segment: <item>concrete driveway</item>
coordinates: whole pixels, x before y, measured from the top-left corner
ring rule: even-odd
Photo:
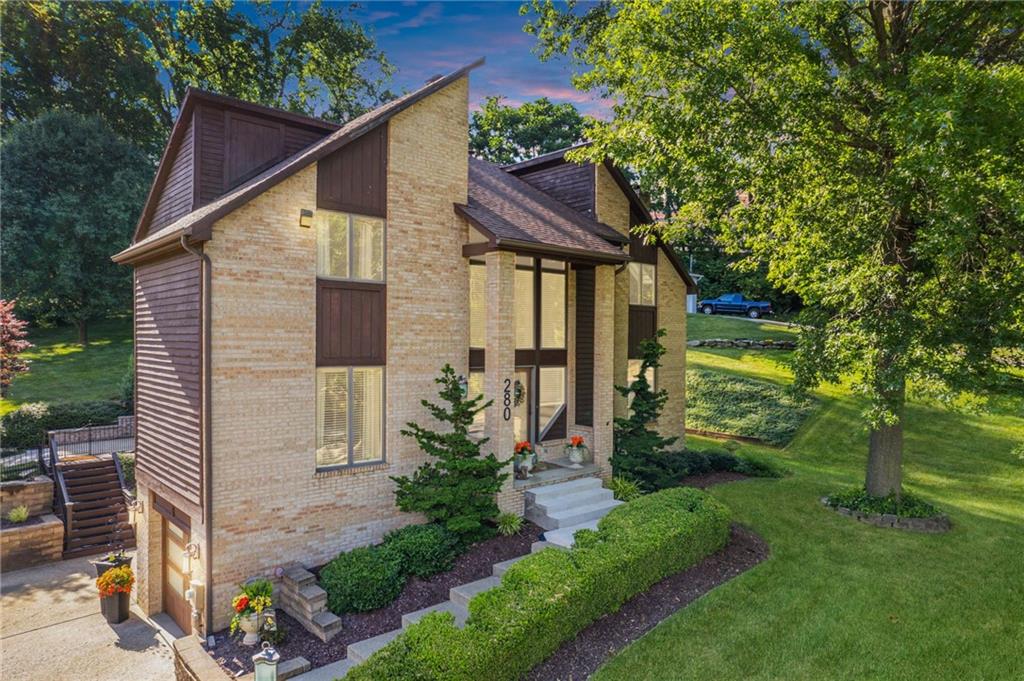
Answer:
[[[78,558],[0,574],[0,677],[5,681],[113,681],[170,680],[174,678],[172,653],[169,642],[180,631],[168,631],[144,618],[134,605],[129,619],[119,625],[109,625],[100,612],[95,585],[95,572],[88,559]],[[165,625],[176,628],[168,619]]]

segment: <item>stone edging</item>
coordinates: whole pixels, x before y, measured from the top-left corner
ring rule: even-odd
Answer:
[[[901,517],[891,514],[879,514],[867,513],[845,507],[833,507],[828,502],[828,497],[822,497],[821,501],[826,507],[842,515],[848,516],[865,523],[884,528],[892,528],[916,532],[931,533],[942,533],[951,530],[951,520],[944,514],[938,516],[925,518],[911,518]]]
[[[172,645],[174,655],[175,681],[227,681],[234,678],[240,681],[253,681],[255,674],[251,672],[237,677],[232,677],[210,656],[197,637],[189,635],[173,640]],[[311,668],[311,663],[301,656],[281,661],[278,665],[278,673],[277,678],[281,681],[306,672]],[[259,652],[259,648],[253,645],[253,653]]]
[[[740,339],[695,339],[687,342],[688,347],[702,347],[735,348],[759,350],[795,350],[797,345],[796,341],[790,340],[762,340]]]

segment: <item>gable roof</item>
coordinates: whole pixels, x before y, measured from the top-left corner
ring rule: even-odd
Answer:
[[[484,63],[483,57],[455,71],[430,81],[419,89],[397,98],[350,121],[301,151],[271,167],[210,203],[195,210],[133,244],[111,258],[117,263],[130,263],[176,243],[184,236],[191,241],[204,241],[210,238],[213,223],[225,215],[299,171],[373,129],[387,122],[390,118],[457,80]]]
[[[638,194],[625,176],[609,159],[605,159],[603,164],[630,203],[632,210],[637,213],[643,223],[648,224],[656,222],[648,206]],[[532,171],[537,169],[571,163],[565,156],[567,152],[589,145],[591,142],[584,142],[519,162],[503,166],[504,170],[517,174],[526,170]],[[697,284],[680,260],[674,249],[659,236],[656,236],[657,243],[687,286],[688,292],[697,293]],[[603,223],[597,223],[606,227]]]
[[[456,210],[488,237],[490,247],[516,249],[563,255],[577,255],[587,259],[608,262],[623,262],[629,259],[627,254],[601,237],[598,232],[607,227],[575,210],[496,165],[470,156],[469,163],[469,202],[465,205],[456,205]]]

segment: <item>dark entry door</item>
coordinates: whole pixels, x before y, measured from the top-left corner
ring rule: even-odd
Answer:
[[[191,607],[185,597],[185,592],[188,587],[186,576],[182,570],[182,558],[189,540],[189,532],[164,518],[163,523],[163,603],[165,612],[176,622],[185,634],[191,633]]]

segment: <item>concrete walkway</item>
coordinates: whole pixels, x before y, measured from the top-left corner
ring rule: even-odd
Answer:
[[[0,676],[5,681],[53,681],[71,679],[78,681],[160,681],[174,679],[173,656],[169,642],[179,631],[167,631],[145,619],[134,605],[129,619],[119,625],[108,625],[100,611],[95,585],[95,570],[86,558],[79,558],[0,574]]]

